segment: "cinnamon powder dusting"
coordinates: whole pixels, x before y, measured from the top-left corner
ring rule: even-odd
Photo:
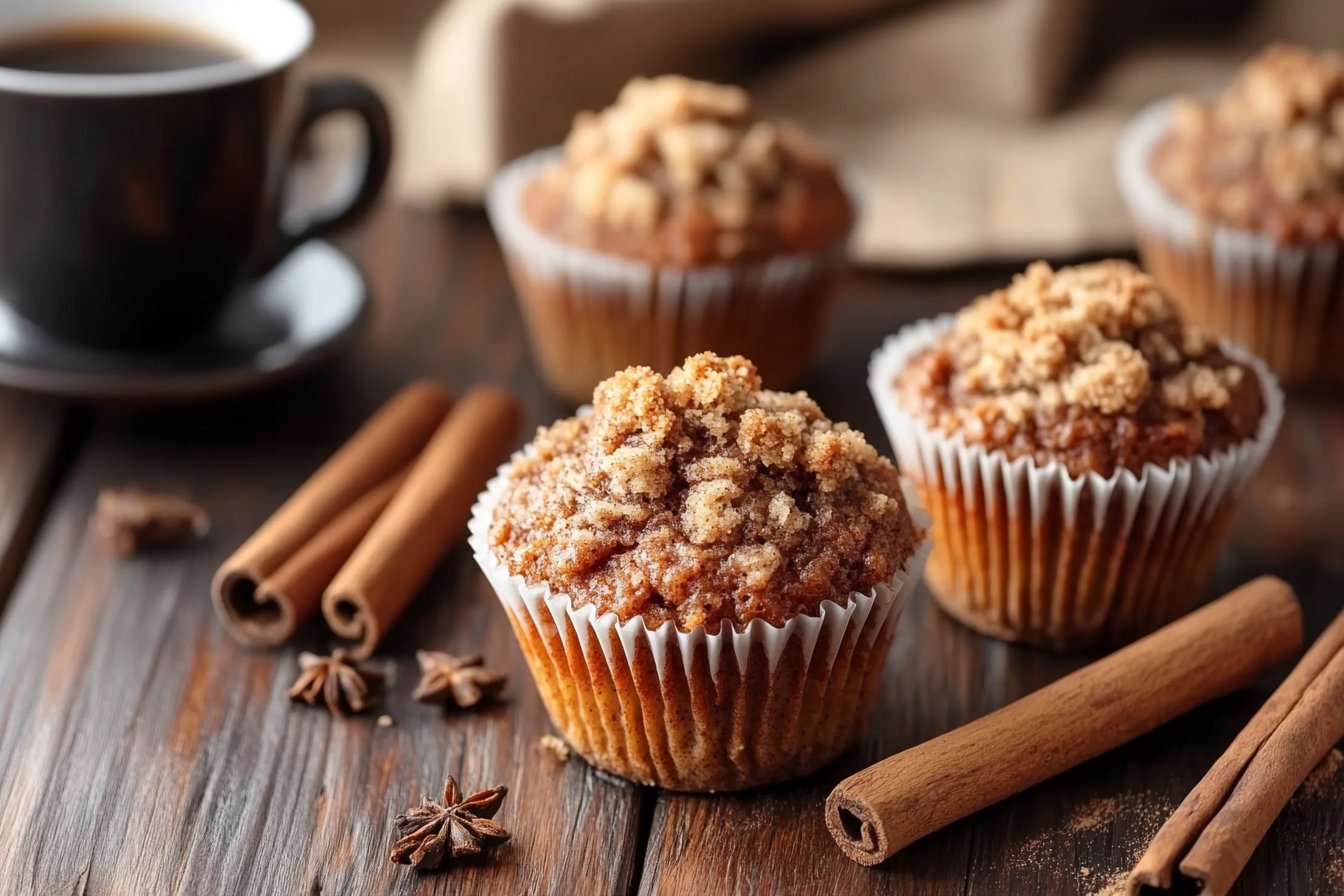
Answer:
[[[958,313],[954,328],[937,345],[914,356],[896,380],[903,404],[937,428],[1009,453],[1010,457],[1033,456],[1039,461],[1061,460],[1074,475],[1090,471],[1110,476],[1120,466],[1138,471],[1146,462],[1164,464],[1174,458],[1215,451],[1255,435],[1263,409],[1263,396],[1253,370],[1226,359],[1211,336],[1183,322],[1173,304],[1146,274],[1129,262],[1116,260],[1054,270],[1044,262],[1033,263],[1008,286],[982,297]]]
[[[1344,891],[1344,849],[1338,846],[1332,846],[1330,852],[1326,872],[1326,877],[1329,884],[1338,891]]]
[[[1051,877],[1075,874],[1080,885],[1066,890],[1089,896],[1124,896],[1129,873],[1174,808],[1165,797],[1142,791],[1092,799],[1080,805],[1058,826],[1010,848],[1005,860],[1006,869],[1015,873],[1040,875],[1041,882],[1054,884],[1047,892],[1054,892],[1060,884]]]
[[[724,619],[739,627],[759,617],[776,626],[799,614],[815,614],[825,599],[844,605],[851,591],[867,592],[902,568],[922,538],[907,510],[894,466],[846,424],[831,422],[805,393],[766,392],[753,365],[745,358],[702,353],[664,377],[645,367],[632,367],[597,386],[593,413],[538,430],[533,454],[515,463],[493,520],[489,543],[510,572],[568,595],[576,606],[595,604],[600,612],[615,611],[624,621],[641,614],[650,628],[671,619],[685,632],[703,624],[712,633]]]
[[[1339,771],[1344,765],[1344,755],[1339,748],[1332,748],[1308,776],[1298,790],[1297,797],[1312,800],[1317,800],[1330,795],[1334,792]]]

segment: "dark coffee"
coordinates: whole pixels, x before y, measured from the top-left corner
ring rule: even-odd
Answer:
[[[238,285],[265,272],[301,244],[358,218],[374,202],[389,166],[392,139],[387,112],[375,93],[357,82],[337,79],[294,90],[292,68],[311,40],[312,22],[295,0],[133,0],[0,0],[0,303],[58,339],[120,351],[162,346],[193,337],[217,320]],[[361,118],[367,137],[357,187],[294,227],[283,226],[283,188],[296,172],[295,150],[318,119],[347,111]],[[50,17],[24,30],[6,26],[19,6],[31,22],[39,10]],[[133,10],[154,5],[191,18],[140,19]],[[90,10],[106,10],[98,19],[80,18]]]
[[[241,60],[245,56],[236,50],[207,36],[164,24],[129,21],[123,22],[111,21],[75,25],[40,32],[0,44],[0,67],[38,72],[73,74],[140,74],[182,70]]]

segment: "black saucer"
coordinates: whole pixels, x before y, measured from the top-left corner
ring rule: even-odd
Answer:
[[[264,278],[238,291],[212,329],[184,344],[153,352],[127,353],[89,348],[64,342],[35,328],[0,298],[0,385],[21,390],[83,399],[192,402],[258,389],[336,353],[349,342],[366,318],[369,301],[366,282],[355,263],[326,241],[313,240],[298,249]]]

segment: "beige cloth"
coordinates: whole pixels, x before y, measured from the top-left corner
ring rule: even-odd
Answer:
[[[823,140],[853,169],[865,195],[864,214],[852,248],[857,261],[913,267],[1109,252],[1132,246],[1132,233],[1111,173],[1111,149],[1124,123],[1142,104],[1173,92],[1222,85],[1244,58],[1270,39],[1289,39],[1315,46],[1344,46],[1344,3],[1339,0],[1265,0],[1216,47],[1129,51],[1074,95],[1097,42],[1098,22],[1146,6],[1136,0],[767,0],[448,0],[423,30],[416,55],[389,56],[380,78],[393,92],[401,121],[396,191],[413,202],[479,201],[492,174],[512,157],[562,139],[575,110],[606,105],[629,76],[673,71],[744,82],[765,112],[795,119]],[[742,65],[761,34],[814,35],[835,32],[817,47],[755,71]]]

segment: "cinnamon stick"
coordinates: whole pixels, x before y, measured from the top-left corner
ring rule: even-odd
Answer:
[[[259,587],[346,509],[408,464],[419,454],[448,413],[452,401],[447,389],[434,381],[422,380],[406,386],[384,405],[257,530],[217,571],[212,584],[212,597],[217,614],[227,630],[242,643],[254,646],[274,646],[286,640],[317,608],[316,603],[297,605],[279,590],[260,591]]]
[[[322,612],[336,635],[354,642],[349,652],[356,659],[367,658],[429,576],[435,565],[465,527],[473,502],[516,437],[521,411],[515,398],[501,387],[483,386],[467,393],[437,430],[391,502],[322,596]]]
[[[857,862],[872,866],[933,831],[1119,746],[1210,700],[1244,687],[1264,672],[1289,659],[1302,643],[1301,610],[1291,588],[1280,580],[1263,576],[1147,637],[974,722],[877,763],[840,783],[826,800],[826,824],[843,851]]]
[[[324,591],[391,501],[409,473],[409,467],[375,488],[338,515],[280,567],[257,586],[257,602],[290,606],[296,618],[308,618],[320,605]]]
[[[1168,890],[1175,883],[1173,871],[1178,861],[1181,873],[1201,884],[1203,894],[1222,896],[1229,890],[1274,819],[1314,767],[1344,735],[1344,616],[1341,612],[1160,830],[1130,875],[1127,885],[1130,896],[1136,896],[1144,885]]]

